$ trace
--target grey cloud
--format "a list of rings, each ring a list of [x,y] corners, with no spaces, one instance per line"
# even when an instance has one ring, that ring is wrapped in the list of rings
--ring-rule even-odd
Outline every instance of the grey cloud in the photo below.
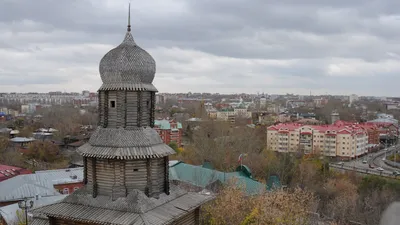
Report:
[[[353,59],[360,59],[358,64],[372,65],[375,71],[379,71],[379,64],[384,65],[384,60],[395,59],[394,54],[400,54],[400,21],[395,17],[400,9],[400,2],[395,0],[250,0],[197,0],[161,1],[153,0],[148,2],[134,1],[132,9],[132,32],[138,44],[150,52],[154,51],[161,79],[166,82],[173,82],[159,85],[169,91],[178,91],[177,87],[171,88],[178,81],[190,88],[232,90],[245,89],[251,92],[265,88],[284,88],[341,90],[345,88],[361,93],[368,93],[366,86],[372,86],[375,93],[381,92],[390,93],[382,84],[378,84],[379,76],[388,77],[397,81],[396,75],[400,71],[397,67],[375,76],[359,79],[363,74],[360,70],[358,78],[354,74]],[[68,72],[71,80],[86,76],[98,76],[97,68],[99,60],[108,50],[89,46],[94,44],[116,46],[122,41],[126,27],[127,15],[127,0],[113,1],[77,0],[62,1],[42,0],[0,0],[0,33],[0,60],[0,79],[5,84],[41,84],[67,82],[65,77]],[[343,59],[341,77],[349,77],[344,79],[327,74],[327,69],[331,63],[338,63],[333,59]],[[271,63],[263,65],[245,65],[247,60],[278,60],[282,62],[297,60],[287,66]],[[207,85],[200,83],[191,85],[186,83],[184,77],[196,77],[200,80],[210,79],[216,83]],[[198,57],[213,57],[212,62],[206,62],[211,69],[203,71],[194,67],[202,65]],[[174,52],[173,48],[178,48],[186,52],[185,56],[166,54],[157,55],[157,51]],[[29,61],[20,67],[20,57]],[[57,72],[64,68],[71,68],[62,73]],[[9,76],[11,72],[21,76]],[[207,54],[199,56],[195,52]],[[263,82],[267,77],[271,82]],[[346,70],[353,73],[347,75]]]

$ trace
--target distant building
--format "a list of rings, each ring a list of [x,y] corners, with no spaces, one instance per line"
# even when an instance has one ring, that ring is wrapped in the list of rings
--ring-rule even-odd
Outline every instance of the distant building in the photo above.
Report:
[[[164,119],[162,120],[155,120],[154,124],[154,128],[158,133],[165,144],[171,144],[169,143],[174,142],[177,143],[179,147],[180,146],[182,145],[182,124],[179,122],[174,121],[176,120],[170,120]]]
[[[37,171],[33,174],[25,174],[16,176],[1,182],[0,183],[0,206],[3,206],[13,204],[25,198],[34,198],[37,196],[56,196],[62,194],[69,194],[80,188],[83,184],[83,168],[82,168]]]
[[[296,123],[283,123],[277,125],[271,126],[267,128],[267,148],[279,152],[302,152],[305,154],[312,154],[319,153],[326,156],[333,157],[345,158],[349,159],[361,156],[368,152],[368,135],[364,128],[356,124],[350,126],[344,125],[322,125],[318,126],[312,125],[304,125]]]
[[[338,112],[334,111],[331,113],[331,122],[333,125],[336,121],[340,120],[340,114]]]
[[[328,103],[328,99],[322,98],[316,98],[318,99],[313,99],[313,101],[315,105],[315,107],[319,108],[322,107]]]
[[[267,99],[265,95],[263,94],[262,93],[260,100],[260,107],[261,109],[265,108],[267,103]]]
[[[4,165],[0,165],[0,182],[4,181],[13,177],[23,174],[28,174],[32,173],[31,171],[26,169],[12,166]]]
[[[349,96],[349,102],[351,106],[354,102],[355,102],[359,100],[359,97],[357,95],[353,94]]]

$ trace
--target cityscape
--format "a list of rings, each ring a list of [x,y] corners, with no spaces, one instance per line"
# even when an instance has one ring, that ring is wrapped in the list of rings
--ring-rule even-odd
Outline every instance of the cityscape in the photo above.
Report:
[[[398,43],[381,45],[382,53],[378,48],[381,41],[389,40],[387,23],[398,24],[389,8],[400,7],[390,0],[354,6],[350,3],[324,4],[306,0],[303,5],[288,1],[284,3],[272,2],[266,5],[257,2],[248,9],[244,2],[215,1],[213,8],[204,3],[151,1],[147,3],[118,1],[93,3],[85,0],[80,3],[62,3],[58,6],[38,1],[37,5],[26,2],[33,12],[22,16],[23,5],[8,0],[4,4],[10,13],[1,9],[0,31],[5,30],[0,49],[0,225],[109,224],[117,225],[164,224],[198,225],[235,224],[347,225],[398,224],[400,208],[400,100],[397,91],[398,56],[395,52]],[[6,26],[11,20],[33,34],[28,49],[16,48],[22,37],[18,27],[8,33]],[[357,16],[370,15],[368,32],[357,22],[346,23],[340,20],[361,21]],[[60,14],[39,15],[39,8],[62,9]],[[371,34],[378,29],[372,20],[374,13],[379,13],[381,36]],[[38,33],[50,34],[54,28],[59,41],[48,41]],[[343,43],[335,51],[323,39]],[[202,15],[206,21],[200,21],[192,15]],[[253,15],[265,21],[257,23],[252,19]],[[234,22],[242,24],[240,28],[232,28]],[[16,64],[18,60],[27,61],[23,66]],[[265,19],[275,19],[277,24],[271,24]],[[310,23],[311,18],[325,25]],[[251,33],[242,37],[241,29]],[[103,17],[108,21],[91,21]],[[243,14],[243,19],[236,18],[235,14]],[[253,24],[261,30],[253,32]],[[268,15],[256,8],[258,4]],[[300,22],[310,22],[307,28]],[[335,30],[340,23],[343,30]],[[188,20],[197,26],[187,25]],[[297,10],[301,17],[290,10]]]

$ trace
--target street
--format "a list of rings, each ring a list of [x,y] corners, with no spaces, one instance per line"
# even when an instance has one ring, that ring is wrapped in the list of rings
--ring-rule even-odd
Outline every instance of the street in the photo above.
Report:
[[[377,168],[380,167],[384,169],[383,173],[391,174],[395,171],[400,171],[400,169],[389,166],[384,162],[383,158],[385,157],[385,153],[386,149],[383,149],[375,153],[370,153],[354,160],[348,161],[343,161],[343,165],[349,167],[355,167],[358,169],[373,170],[379,172]],[[388,148],[386,153],[387,155],[395,149],[400,150],[400,146],[392,146]],[[370,168],[369,165],[373,165],[375,168]],[[367,161],[364,164],[363,161]],[[333,164],[337,164],[339,163],[335,163]]]

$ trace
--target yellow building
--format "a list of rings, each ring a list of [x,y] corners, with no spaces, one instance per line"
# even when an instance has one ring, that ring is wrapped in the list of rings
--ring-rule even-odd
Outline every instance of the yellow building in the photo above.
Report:
[[[368,135],[366,130],[356,124],[352,125],[323,125],[319,126],[313,125],[306,125],[294,123],[284,123],[272,126],[267,128],[267,148],[279,152],[303,152],[304,154],[319,153],[329,157],[352,158],[358,157],[366,153],[367,153]]]

